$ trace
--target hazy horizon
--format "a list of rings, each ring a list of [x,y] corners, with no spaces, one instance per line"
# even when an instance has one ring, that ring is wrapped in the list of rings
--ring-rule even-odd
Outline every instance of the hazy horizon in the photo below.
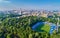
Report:
[[[24,9],[39,9],[52,10],[56,10],[54,9],[59,10],[60,10],[60,0],[0,0],[0,10],[4,10],[17,9],[21,8]]]

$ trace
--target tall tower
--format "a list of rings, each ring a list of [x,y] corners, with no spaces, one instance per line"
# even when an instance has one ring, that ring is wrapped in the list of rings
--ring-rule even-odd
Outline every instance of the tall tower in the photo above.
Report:
[[[22,9],[20,7],[20,13],[22,16]]]

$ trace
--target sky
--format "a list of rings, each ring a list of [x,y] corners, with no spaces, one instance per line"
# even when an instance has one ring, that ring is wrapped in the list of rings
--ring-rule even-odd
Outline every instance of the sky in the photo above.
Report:
[[[55,10],[53,9],[59,10],[60,8],[60,0],[0,0],[0,10],[4,10],[17,9],[21,8],[24,9],[40,9],[51,10]]]

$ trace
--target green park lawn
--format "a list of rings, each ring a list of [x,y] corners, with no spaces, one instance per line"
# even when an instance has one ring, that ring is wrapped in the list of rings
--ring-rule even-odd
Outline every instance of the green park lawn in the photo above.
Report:
[[[51,31],[50,30],[50,26],[47,24],[45,24],[41,29],[47,32]]]
[[[50,26],[47,24],[43,24],[45,25],[41,25],[36,28],[36,31],[43,31],[49,33],[50,29]]]

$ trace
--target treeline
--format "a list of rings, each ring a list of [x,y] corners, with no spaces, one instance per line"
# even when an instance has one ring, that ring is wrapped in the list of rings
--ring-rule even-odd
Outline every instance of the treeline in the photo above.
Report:
[[[31,17],[27,17],[15,18],[6,18],[2,20],[0,20],[1,24],[0,22],[0,38],[56,38],[60,37],[59,35],[54,33],[55,34],[50,35],[49,33],[43,32],[37,32],[32,30],[31,27],[36,23],[41,21],[45,21],[55,23],[58,21],[56,20],[51,18],[47,18],[34,16],[29,16]]]

